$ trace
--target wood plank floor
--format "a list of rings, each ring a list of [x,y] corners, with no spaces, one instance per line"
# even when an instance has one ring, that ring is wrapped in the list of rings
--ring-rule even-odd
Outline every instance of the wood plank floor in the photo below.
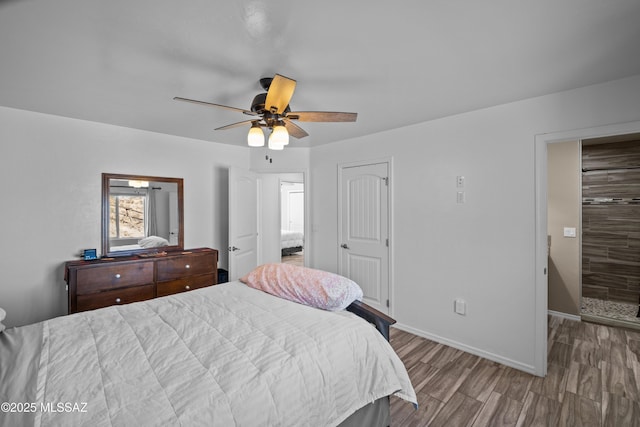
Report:
[[[546,378],[540,378],[393,328],[391,332],[391,344],[405,364],[417,394],[419,409],[398,398],[391,397],[392,427],[417,426],[479,427],[488,426],[571,426],[640,427],[640,332],[549,316],[548,371]]]
[[[281,262],[295,265],[300,266],[304,266],[304,256],[303,252],[299,252],[290,255],[286,255],[281,257]]]

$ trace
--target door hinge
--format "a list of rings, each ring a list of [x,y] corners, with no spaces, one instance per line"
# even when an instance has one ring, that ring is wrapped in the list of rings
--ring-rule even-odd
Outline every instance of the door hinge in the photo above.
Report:
[[[389,247],[389,240],[387,237],[386,242],[386,247]]]
[[[388,298],[386,301],[386,306],[387,308],[390,307],[390,303]]]
[[[386,186],[388,186],[389,182],[389,177],[383,177],[382,180],[384,180]]]

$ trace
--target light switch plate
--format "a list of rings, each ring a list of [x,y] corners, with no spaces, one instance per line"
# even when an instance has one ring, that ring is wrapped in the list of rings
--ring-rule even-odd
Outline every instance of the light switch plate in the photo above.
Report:
[[[563,232],[564,237],[576,238],[576,228],[574,227],[564,227],[564,234]]]

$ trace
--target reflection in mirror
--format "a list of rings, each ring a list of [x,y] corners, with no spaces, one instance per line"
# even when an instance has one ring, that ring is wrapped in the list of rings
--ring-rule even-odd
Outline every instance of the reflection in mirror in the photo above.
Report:
[[[170,178],[115,174],[103,174],[102,190],[102,256],[121,256],[139,253],[149,253],[183,249],[183,180],[179,178]]]

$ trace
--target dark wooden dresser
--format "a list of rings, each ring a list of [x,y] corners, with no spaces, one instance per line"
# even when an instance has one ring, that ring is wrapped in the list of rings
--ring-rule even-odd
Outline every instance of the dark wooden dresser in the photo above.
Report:
[[[125,304],[173,294],[217,284],[217,269],[218,251],[214,249],[199,248],[182,251],[170,252],[165,255],[148,257],[132,256],[86,261],[78,260],[65,262],[65,280],[68,286],[68,314],[100,308],[118,304]]]

